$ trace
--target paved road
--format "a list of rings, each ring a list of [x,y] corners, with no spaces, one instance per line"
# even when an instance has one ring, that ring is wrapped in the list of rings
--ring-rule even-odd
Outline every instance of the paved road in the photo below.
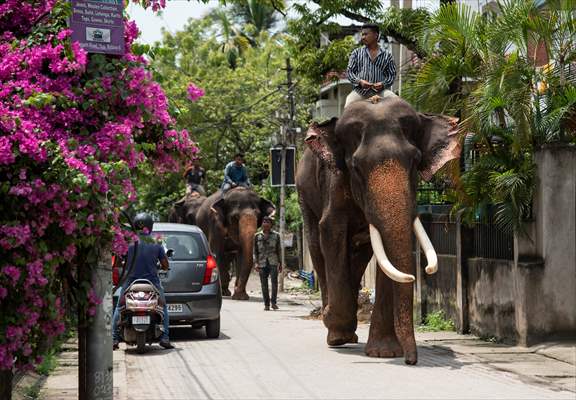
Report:
[[[225,300],[222,312],[222,337],[217,340],[205,340],[204,331],[185,328],[173,329],[171,336],[177,348],[168,352],[157,347],[146,355],[140,355],[126,349],[126,368],[127,398],[135,400],[233,399],[345,399],[437,398],[478,399],[575,399],[575,393],[557,391],[523,382],[515,375],[495,370],[472,356],[460,355],[424,344],[419,345],[419,364],[414,367],[405,366],[402,359],[376,359],[367,357],[362,353],[368,334],[367,325],[361,325],[358,332],[359,344],[329,349],[325,344],[325,329],[320,321],[301,318],[309,314],[310,307],[281,300],[279,311],[264,312],[261,303],[256,301],[242,302]]]

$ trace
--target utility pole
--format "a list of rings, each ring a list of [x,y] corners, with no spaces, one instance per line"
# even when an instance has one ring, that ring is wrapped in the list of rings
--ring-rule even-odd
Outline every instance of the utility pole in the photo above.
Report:
[[[79,316],[79,327],[78,331],[79,339],[79,400],[113,400],[113,365],[112,342],[112,271],[111,254],[103,249],[100,254],[98,263],[90,275],[83,271],[82,277],[83,281],[92,283],[96,296],[103,300],[96,309],[96,313],[89,322],[84,309]]]
[[[281,177],[280,200],[280,224],[279,229],[281,245],[280,247],[281,253],[281,259],[282,271],[280,274],[279,291],[284,292],[285,263],[285,249],[284,245],[285,225],[285,201],[286,191],[285,187],[286,177],[286,130],[286,126],[281,126],[281,138],[282,142],[281,159]]]
[[[281,264],[283,268],[280,278],[279,287],[280,292],[284,292],[284,279],[286,270],[285,259],[285,255],[284,238],[286,229],[285,224],[286,178],[286,148],[288,144],[287,133],[291,135],[294,130],[295,124],[295,107],[294,90],[292,78],[292,74],[293,68],[291,67],[290,58],[286,58],[286,64],[287,82],[289,106],[289,119],[282,124],[281,129],[281,145],[282,149],[281,154],[281,180],[280,203],[280,224],[279,228],[281,240]]]

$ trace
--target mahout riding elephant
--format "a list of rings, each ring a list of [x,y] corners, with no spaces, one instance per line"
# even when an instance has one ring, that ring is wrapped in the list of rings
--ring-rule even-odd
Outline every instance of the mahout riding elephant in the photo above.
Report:
[[[216,256],[221,276],[221,282],[223,295],[230,295],[229,285],[230,279],[230,270],[232,262],[236,260],[237,270],[233,298],[237,300],[248,300],[249,296],[246,292],[246,286],[253,264],[252,252],[254,236],[257,230],[261,225],[263,216],[275,214],[275,207],[271,202],[261,197],[252,190],[242,187],[238,187],[227,191],[223,196],[220,190],[209,196],[199,209],[196,218],[197,225],[202,229],[207,236],[212,250]]]
[[[181,199],[172,205],[169,212],[168,221],[171,222],[187,224],[192,225],[196,225],[196,214],[202,204],[206,201],[207,197],[202,195],[197,192],[193,192],[187,194]]]
[[[457,119],[448,117],[418,113],[402,98],[387,98],[375,104],[368,101],[354,103],[347,107],[339,120],[335,118],[322,124],[311,123],[305,141],[308,147],[298,165],[296,182],[313,264],[318,276],[323,305],[323,321],[328,330],[327,344],[334,346],[357,342],[357,301],[361,278],[372,255],[377,259],[376,296],[365,354],[375,357],[404,357],[407,364],[416,364],[417,354],[413,324],[413,285],[415,270],[413,251],[413,228],[428,260],[427,273],[434,273],[437,268],[437,256],[416,214],[416,189],[419,175],[427,180],[448,161],[459,157],[460,145],[457,133]]]

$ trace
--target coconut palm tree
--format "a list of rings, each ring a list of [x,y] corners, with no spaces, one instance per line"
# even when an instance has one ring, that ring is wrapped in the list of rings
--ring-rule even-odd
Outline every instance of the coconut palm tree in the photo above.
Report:
[[[278,11],[284,7],[284,2],[280,0],[271,3],[255,0],[244,0],[233,3],[228,9],[216,9],[211,12],[210,16],[213,20],[215,24],[214,34],[219,38],[221,45],[221,49],[226,55],[230,67],[235,69],[243,53],[250,47],[254,48],[259,47],[263,40],[263,34],[267,33],[276,25]]]

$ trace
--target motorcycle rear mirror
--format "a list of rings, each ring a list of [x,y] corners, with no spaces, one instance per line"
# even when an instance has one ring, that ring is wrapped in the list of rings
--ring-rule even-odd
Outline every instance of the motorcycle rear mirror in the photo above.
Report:
[[[172,258],[174,254],[174,249],[171,248],[166,251],[166,254],[168,258]]]

